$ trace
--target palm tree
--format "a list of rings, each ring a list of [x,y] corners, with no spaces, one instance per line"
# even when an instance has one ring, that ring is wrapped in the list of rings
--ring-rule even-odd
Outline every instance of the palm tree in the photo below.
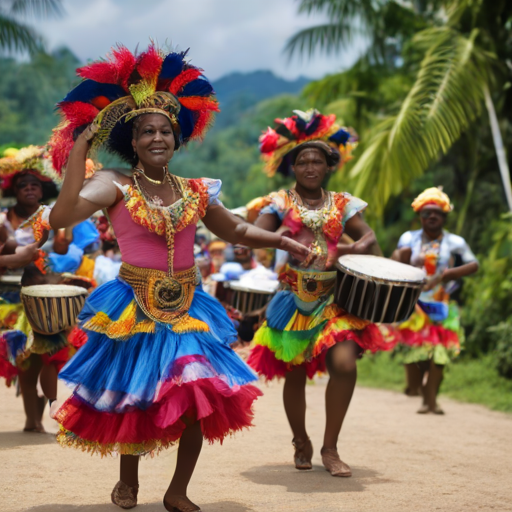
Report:
[[[14,52],[12,51],[26,51],[34,53],[42,49],[42,40],[35,30],[31,27],[20,22],[19,18],[25,16],[36,16],[44,18],[53,15],[60,15],[63,11],[61,0],[3,0],[0,9],[0,51]]]
[[[398,109],[385,112],[370,132],[359,158],[351,170],[351,176],[356,179],[355,193],[372,200],[372,206],[381,214],[390,197],[399,194],[414,179],[422,175],[429,166],[449,150],[465,130],[479,121],[485,104],[488,112],[508,206],[512,211],[512,195],[509,172],[491,92],[497,95],[504,93],[498,86],[510,80],[511,71],[500,64],[501,53],[510,49],[510,32],[505,29],[512,19],[512,4],[503,0],[465,0],[417,1],[408,3],[389,0],[371,1],[347,0],[300,0],[299,12],[324,12],[332,22],[300,31],[288,41],[287,49],[290,54],[296,52],[312,54],[316,49],[332,52],[344,50],[357,31],[370,39],[369,53],[363,58],[377,64],[396,66],[396,53],[389,58],[389,41],[398,42],[398,55],[403,55],[406,48],[423,56],[416,67],[414,81]],[[331,78],[330,88],[334,99],[336,75]],[[329,85],[323,81],[324,95],[329,93]],[[411,37],[411,28],[422,28]]]

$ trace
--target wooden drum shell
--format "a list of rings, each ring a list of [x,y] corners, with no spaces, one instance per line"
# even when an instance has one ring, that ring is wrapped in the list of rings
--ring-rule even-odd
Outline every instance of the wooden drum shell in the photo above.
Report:
[[[337,269],[337,280],[335,296],[335,302],[347,312],[360,318],[376,323],[393,323],[405,321],[413,312],[424,285],[424,279],[412,280],[394,280],[369,276],[359,272],[351,270],[338,264]],[[392,262],[407,267],[411,266]]]
[[[24,293],[22,288],[21,295],[21,299],[29,322],[33,330],[41,334],[51,335],[73,327],[76,325],[78,315],[83,307],[86,299],[87,294],[85,291],[81,294],[66,296],[35,296]]]
[[[263,307],[271,300],[275,293],[275,291],[270,291],[258,289],[253,289],[250,287],[242,285],[236,282],[231,282],[230,285],[232,292],[230,303],[237,310],[245,314]]]

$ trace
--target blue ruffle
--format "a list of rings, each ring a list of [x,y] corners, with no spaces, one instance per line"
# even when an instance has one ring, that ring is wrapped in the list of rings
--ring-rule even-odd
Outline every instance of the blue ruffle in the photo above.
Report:
[[[156,323],[155,333],[139,333],[124,341],[112,339],[104,334],[88,331],[88,341],[66,365],[59,374],[59,378],[75,388],[75,393],[99,410],[121,412],[134,407],[145,409],[153,403],[160,384],[176,377],[175,361],[186,356],[195,356],[207,362],[188,365],[188,379],[219,377],[231,387],[246,384],[257,379],[256,375],[232,350],[229,345],[238,338],[232,323],[220,303],[205,293],[199,285],[194,295],[189,315],[208,324],[210,332],[175,333],[169,325]],[[118,278],[99,287],[88,299],[79,317],[82,324],[101,310],[113,320],[117,320],[135,296],[130,286]]]

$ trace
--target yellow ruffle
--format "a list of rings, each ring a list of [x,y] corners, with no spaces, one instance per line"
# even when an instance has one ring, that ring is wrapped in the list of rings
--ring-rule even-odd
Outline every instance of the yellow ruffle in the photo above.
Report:
[[[112,339],[118,339],[125,340],[134,335],[140,333],[155,333],[155,322],[151,320],[147,319],[137,322],[137,305],[135,300],[132,300],[122,313],[119,319],[114,321],[109,318],[107,314],[100,312],[84,324],[84,329],[105,334]]]

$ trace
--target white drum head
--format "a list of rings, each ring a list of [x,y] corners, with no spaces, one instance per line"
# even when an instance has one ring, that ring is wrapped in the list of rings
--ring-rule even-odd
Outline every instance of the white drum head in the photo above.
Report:
[[[51,284],[45,284],[41,285],[34,285],[21,288],[21,294],[34,297],[70,297],[88,294],[87,290],[81,287],[69,285]]]
[[[343,255],[338,260],[337,267],[341,270],[348,272],[349,274],[379,280],[406,283],[421,283],[425,280],[426,276],[424,271],[413,266],[382,257],[370,255]]]
[[[271,294],[275,292],[279,286],[279,282],[271,280],[253,280],[245,279],[242,281],[230,281],[230,288],[234,290],[252,293],[256,293]]]
[[[16,285],[20,285],[22,276],[20,275],[2,275],[4,276],[0,276],[0,283],[11,284]]]

